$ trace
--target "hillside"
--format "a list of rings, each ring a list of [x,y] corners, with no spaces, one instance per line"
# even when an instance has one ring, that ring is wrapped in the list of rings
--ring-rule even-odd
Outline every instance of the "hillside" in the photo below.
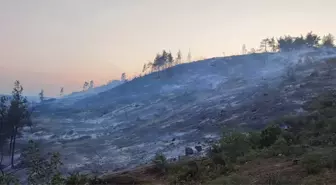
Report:
[[[283,115],[302,112],[303,103],[322,92],[335,86],[333,69],[329,64],[325,63],[325,59],[336,57],[336,49],[311,49],[292,52],[255,54],[229,57],[214,58],[180,65],[133,80],[106,91],[73,101],[69,104],[54,102],[39,106],[35,119],[36,125],[34,134],[25,133],[24,141],[27,137],[41,140],[46,148],[56,151],[61,151],[66,166],[69,170],[78,169],[103,172],[107,170],[118,170],[135,166],[150,161],[158,151],[163,152],[167,157],[172,158],[185,155],[185,147],[202,146],[202,151],[196,155],[202,155],[206,148],[219,137],[223,129],[239,128],[244,129],[263,128],[266,123]]]

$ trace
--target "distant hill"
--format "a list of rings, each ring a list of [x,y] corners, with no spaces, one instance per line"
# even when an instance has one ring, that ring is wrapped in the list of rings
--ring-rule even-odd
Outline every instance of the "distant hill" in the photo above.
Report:
[[[302,104],[316,95],[328,89],[335,87],[336,69],[328,66],[326,59],[336,58],[336,48],[327,49],[320,48],[316,49],[297,50],[292,52],[263,53],[226,57],[218,57],[190,63],[181,64],[168,69],[146,75],[128,82],[92,89],[88,91],[74,93],[39,107],[37,120],[45,133],[42,138],[46,138],[47,142],[53,142],[53,148],[59,148],[63,155],[67,157],[66,163],[69,167],[84,164],[86,169],[97,169],[97,164],[101,164],[101,158],[97,157],[97,152],[105,160],[99,168],[101,170],[130,167],[149,161],[157,152],[161,152],[170,158],[184,155],[185,147],[193,147],[198,144],[205,148],[221,134],[223,128],[231,126],[254,128],[262,128],[271,120],[290,113],[302,111]]]

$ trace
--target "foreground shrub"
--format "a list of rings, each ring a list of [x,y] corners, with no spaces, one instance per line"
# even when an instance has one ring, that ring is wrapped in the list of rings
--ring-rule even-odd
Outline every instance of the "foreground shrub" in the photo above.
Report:
[[[24,163],[26,164],[28,172],[28,184],[33,185],[38,185],[42,184],[51,185],[59,185],[63,184],[63,180],[60,173],[59,169],[62,164],[60,160],[60,156],[58,153],[54,153],[48,156],[46,156],[47,158],[41,156],[41,152],[40,152],[38,147],[37,144],[32,141],[29,141],[29,145],[25,150],[23,153]]]
[[[274,172],[270,172],[266,175],[265,179],[260,180],[263,182],[258,182],[258,184],[273,185],[290,185],[299,184],[296,182],[291,182],[293,181],[289,178],[284,175],[286,174],[281,174],[281,172],[280,171],[276,171]]]
[[[316,153],[307,153],[309,154],[304,155],[301,161],[301,164],[307,172],[309,174],[316,174],[320,172],[323,168],[325,165],[323,159],[323,155]]]
[[[326,179],[324,177],[318,176],[307,176],[309,177],[305,177],[302,181],[301,184],[304,185],[327,185],[326,181],[325,183]]]
[[[166,173],[167,171],[168,163],[166,158],[163,154],[159,153],[157,153],[154,158],[153,161],[154,164],[156,169],[161,173]]]
[[[262,130],[261,135],[260,143],[261,147],[268,147],[275,143],[275,142],[278,138],[281,133],[281,128],[279,126],[275,125],[272,125],[266,128],[267,129]]]
[[[65,184],[68,185],[83,185],[88,184],[90,180],[87,175],[85,175],[77,173],[74,173],[72,174],[66,179]]]
[[[20,185],[19,180],[15,177],[11,175],[6,174],[2,174],[1,176],[0,174],[0,184],[3,185]]]
[[[233,175],[221,177],[217,179],[210,182],[209,185],[211,184],[212,185],[218,184],[223,185],[244,185],[251,184],[251,182],[249,178],[247,177],[236,174],[231,174]]]

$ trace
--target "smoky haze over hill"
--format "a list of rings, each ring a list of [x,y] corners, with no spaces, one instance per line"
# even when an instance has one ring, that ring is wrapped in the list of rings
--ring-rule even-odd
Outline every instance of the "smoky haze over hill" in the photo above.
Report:
[[[330,77],[323,75],[314,79],[311,75],[315,70],[324,75],[329,70],[325,59],[336,57],[336,50],[332,48],[314,48],[280,53],[264,53],[227,57],[221,57],[208,59],[191,63],[182,64],[135,79],[94,95],[78,99],[65,98],[38,105],[36,112],[34,134],[25,133],[25,138],[40,139],[48,149],[61,152],[65,159],[68,169],[81,169],[92,170],[101,169],[106,170],[126,168],[147,162],[159,151],[170,157],[177,157],[183,155],[185,147],[193,147],[199,145],[205,148],[219,136],[222,129],[228,128],[234,125],[239,127],[260,128],[273,119],[288,113],[300,112],[302,104],[307,99],[334,85]]]

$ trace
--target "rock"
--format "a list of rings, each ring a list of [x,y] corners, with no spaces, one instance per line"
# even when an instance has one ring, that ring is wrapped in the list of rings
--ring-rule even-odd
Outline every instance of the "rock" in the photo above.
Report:
[[[172,141],[173,142],[177,139],[175,138],[173,138]]]
[[[74,130],[71,130],[65,134],[69,135],[73,135],[75,133]]]
[[[193,149],[189,147],[186,147],[185,150],[185,155],[188,156],[195,154],[194,153]]]
[[[91,138],[91,136],[82,136],[77,139],[78,140],[92,139]]]
[[[294,159],[292,162],[293,165],[298,165],[299,159]]]
[[[196,148],[195,149],[199,152],[203,151],[202,150],[202,146],[198,145],[194,147]]]

